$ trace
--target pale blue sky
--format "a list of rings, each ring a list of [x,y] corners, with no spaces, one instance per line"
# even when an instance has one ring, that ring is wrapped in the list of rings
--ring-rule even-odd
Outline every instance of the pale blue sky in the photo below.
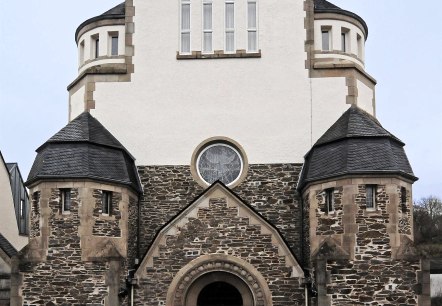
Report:
[[[415,174],[421,179],[414,184],[414,199],[432,194],[442,198],[442,37],[440,33],[442,16],[442,0],[419,1],[413,0],[334,0],[334,4],[358,14],[367,22],[369,29],[366,53],[366,71],[379,81],[376,89],[377,115],[384,127],[406,143],[406,150]],[[43,143],[67,123],[68,96],[66,87],[76,77],[77,53],[74,37],[75,30],[82,21],[102,13],[123,1],[117,0],[79,0],[71,1],[49,0],[0,0],[0,54],[3,68],[0,77],[0,149],[7,162],[18,162],[25,180],[35,157],[35,149]]]

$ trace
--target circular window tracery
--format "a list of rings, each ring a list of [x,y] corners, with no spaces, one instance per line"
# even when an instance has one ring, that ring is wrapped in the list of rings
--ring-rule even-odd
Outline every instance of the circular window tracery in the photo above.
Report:
[[[248,165],[244,151],[239,144],[232,140],[224,137],[213,137],[203,142],[197,147],[192,156],[191,169],[193,176],[201,186],[206,187],[217,181],[220,181],[224,184],[230,187],[234,187],[240,183],[246,176]]]

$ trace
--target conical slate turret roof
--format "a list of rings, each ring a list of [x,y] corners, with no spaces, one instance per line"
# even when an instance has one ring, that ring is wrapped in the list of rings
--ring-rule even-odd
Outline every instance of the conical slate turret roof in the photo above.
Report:
[[[120,184],[129,186],[138,192],[141,190],[133,157],[130,154],[124,147],[105,127],[87,112],[84,112],[62,129],[36,150],[37,156],[32,167],[26,183],[28,186],[39,180],[52,179],[88,179]]]
[[[345,175],[371,175],[394,174],[403,176],[413,181],[417,180],[413,172],[403,148],[404,143],[382,127],[380,123],[371,115],[356,106],[352,105],[324,134],[314,145],[305,157],[305,162],[298,189],[302,189],[307,184],[311,182],[339,177]]]

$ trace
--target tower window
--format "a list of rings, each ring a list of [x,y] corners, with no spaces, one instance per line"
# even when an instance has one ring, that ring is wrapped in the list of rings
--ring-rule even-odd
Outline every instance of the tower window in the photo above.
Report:
[[[102,214],[106,215],[110,215],[112,210],[112,192],[110,191],[103,191],[102,194]]]
[[[333,212],[334,210],[334,190],[335,189],[331,188],[325,191],[326,212],[329,213]]]
[[[190,1],[188,0],[182,0],[181,5],[181,43],[180,49],[181,53],[189,54],[191,49],[191,39],[190,24],[191,20],[190,7]]]
[[[99,35],[97,34],[92,36],[91,37],[91,58],[95,59],[99,57],[99,51],[100,53],[99,46]]]
[[[252,52],[257,51],[257,2],[255,1],[249,1],[247,4],[247,16],[248,22],[247,21],[248,42],[248,51]]]
[[[203,7],[203,51],[206,52],[212,52],[212,37],[213,33],[212,22],[212,4],[209,0],[204,0]]]
[[[71,207],[71,189],[62,189],[60,190],[61,204],[61,211],[63,214],[68,213],[70,213]]]
[[[405,187],[401,187],[401,206],[402,212],[406,212],[407,210],[407,194],[406,194],[407,192]]]
[[[117,56],[118,54],[118,33],[111,33],[109,34],[110,40],[110,55],[113,56]]]
[[[369,210],[373,211],[376,210],[376,185],[366,185],[366,209]]]
[[[362,38],[358,33],[357,35],[357,40],[358,54],[359,58],[363,59],[363,49]]]
[[[330,51],[331,49],[331,43],[330,36],[331,30],[328,26],[327,28],[323,28],[321,29],[322,45],[322,50],[325,51]]]
[[[234,2],[230,1],[226,1],[225,6],[225,51],[228,52],[234,52],[235,48],[235,32],[234,11]]]
[[[79,60],[80,64],[83,64],[84,62],[84,54],[85,44],[84,40],[82,41],[81,41],[79,49]]]
[[[350,44],[349,37],[349,29],[343,28],[342,27],[341,34],[341,51],[344,52],[349,52],[349,42]]]

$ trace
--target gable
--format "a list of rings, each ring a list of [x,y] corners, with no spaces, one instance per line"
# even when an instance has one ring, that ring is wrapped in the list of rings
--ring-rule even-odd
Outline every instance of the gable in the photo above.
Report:
[[[202,255],[219,254],[232,255],[250,261],[252,254],[258,254],[263,262],[277,258],[290,272],[291,277],[302,277],[304,273],[296,258],[276,228],[268,222],[220,182],[215,182],[211,187],[160,230],[142,261],[135,275],[139,277],[148,269],[154,267],[156,261],[169,260],[168,254],[176,254],[171,256],[184,257],[188,262]]]

